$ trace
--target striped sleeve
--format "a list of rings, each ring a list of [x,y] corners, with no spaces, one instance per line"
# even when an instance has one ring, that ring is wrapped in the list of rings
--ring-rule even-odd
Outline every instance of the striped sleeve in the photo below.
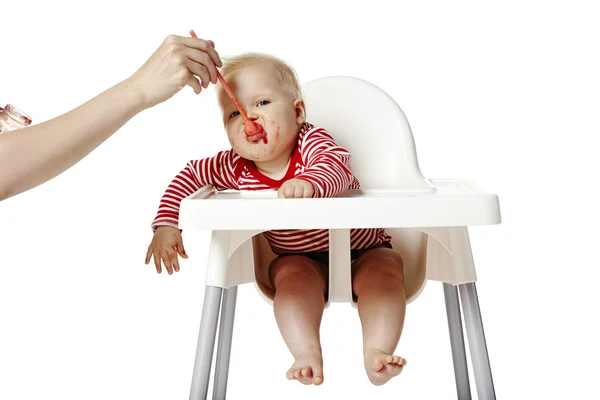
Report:
[[[231,150],[218,152],[215,156],[198,160],[193,160],[188,162],[185,168],[178,173],[168,186],[159,204],[158,211],[151,225],[153,232],[159,226],[167,226],[178,227],[179,213],[181,201],[206,185],[212,185],[219,189],[238,189],[236,175],[236,167],[241,161],[240,157]]]
[[[308,130],[302,139],[301,144],[302,160],[305,167],[305,171],[295,177],[295,178],[307,180],[312,184],[315,190],[313,197],[333,197],[350,188],[354,178],[350,170],[350,153],[345,149],[337,145],[332,136],[319,126]]]

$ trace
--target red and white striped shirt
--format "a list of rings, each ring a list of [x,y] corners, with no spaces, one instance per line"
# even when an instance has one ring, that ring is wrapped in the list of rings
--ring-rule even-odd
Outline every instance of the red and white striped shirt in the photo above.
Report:
[[[261,173],[252,161],[246,160],[231,150],[223,150],[212,157],[189,161],[184,169],[171,182],[161,200],[156,217],[152,223],[153,230],[162,225],[178,227],[179,208],[182,200],[209,183],[218,189],[251,190],[277,189],[287,180],[293,178],[306,180],[313,184],[314,190],[313,197],[334,197],[347,189],[358,189],[360,185],[358,179],[350,171],[350,155],[347,150],[337,145],[331,135],[324,129],[305,122],[299,133],[298,144],[292,155],[288,169],[283,179],[275,180]],[[311,230],[270,230],[264,234],[275,254],[320,251],[328,250],[329,234],[327,229]],[[388,242],[392,239],[383,228],[351,229],[351,249],[361,249]]]

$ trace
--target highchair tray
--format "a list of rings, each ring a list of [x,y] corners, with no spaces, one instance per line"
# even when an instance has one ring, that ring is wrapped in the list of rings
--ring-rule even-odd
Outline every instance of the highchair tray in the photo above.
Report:
[[[248,191],[218,190],[211,186],[206,186],[183,200],[180,207],[179,228],[185,229],[234,230],[311,229],[394,228],[488,225],[501,223],[498,197],[468,179],[433,179],[429,181],[435,190],[428,193],[400,190],[349,190],[333,198],[279,199],[275,190]]]

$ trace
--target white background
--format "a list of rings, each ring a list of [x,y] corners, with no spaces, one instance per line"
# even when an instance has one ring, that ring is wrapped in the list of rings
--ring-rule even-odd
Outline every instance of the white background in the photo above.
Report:
[[[429,178],[467,176],[500,196],[503,224],[469,229],[479,278],[477,284],[497,396],[502,399],[563,398],[598,398],[599,351],[597,253],[599,215],[597,189],[600,82],[598,50],[600,27],[593,2],[505,1],[501,2],[455,1],[386,2],[380,1],[225,2],[41,1],[2,2],[0,77],[0,104],[14,103],[40,122],[70,110],[135,72],[169,34],[185,35],[192,27],[200,37],[213,39],[222,56],[248,50],[270,52],[294,64],[303,83],[325,75],[352,75],[372,81],[393,96],[404,110],[413,130],[422,172]],[[212,88],[197,96],[188,87],[170,100],[140,114],[84,160],[54,180],[0,204],[0,399],[184,399],[188,397],[204,290],[203,283],[209,232],[184,235],[190,259],[182,261],[182,271],[172,277],[144,265],[145,252],[152,236],[150,225],[165,187],[189,159],[206,157],[227,146]],[[369,398],[451,399],[456,396],[441,282],[430,282],[421,296],[408,309],[404,333],[396,353],[409,359],[403,374],[381,388],[370,385],[363,370],[358,313],[348,304],[334,304],[325,311],[321,334],[325,360],[325,384],[307,388],[283,376],[293,361],[277,329],[271,307],[260,298],[252,284],[239,289],[228,394],[231,399],[254,397],[298,399]]]

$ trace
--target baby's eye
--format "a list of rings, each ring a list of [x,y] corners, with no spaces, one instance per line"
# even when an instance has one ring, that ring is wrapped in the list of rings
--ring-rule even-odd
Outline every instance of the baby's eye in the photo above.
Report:
[[[239,111],[235,111],[231,113],[229,117],[229,119],[236,117],[238,114],[239,116]]]
[[[257,103],[257,106],[264,106],[270,104],[270,101],[266,100],[262,100]]]

